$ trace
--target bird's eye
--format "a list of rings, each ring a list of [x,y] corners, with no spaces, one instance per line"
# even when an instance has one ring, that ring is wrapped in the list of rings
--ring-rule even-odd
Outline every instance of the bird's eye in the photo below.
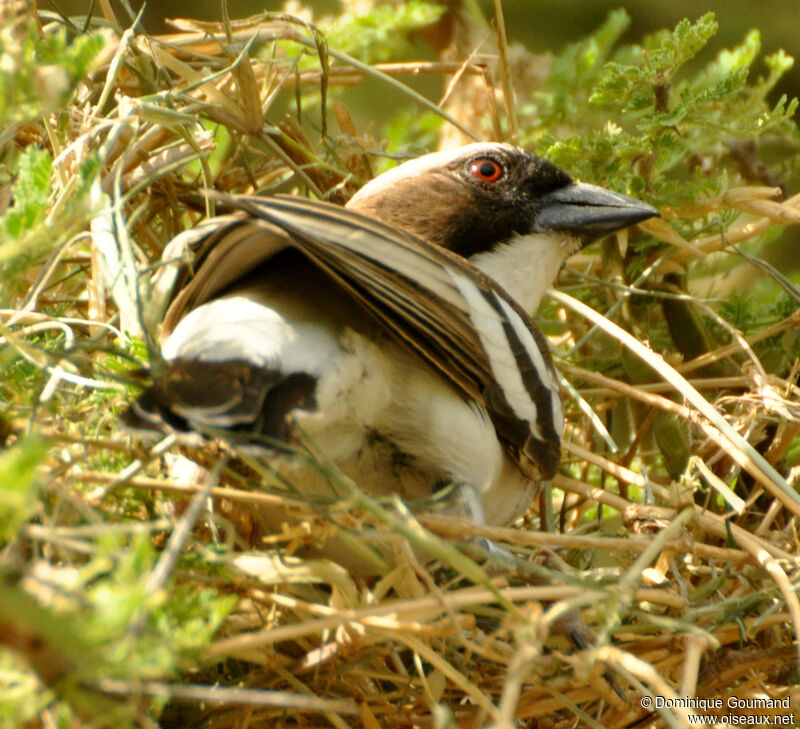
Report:
[[[469,166],[469,173],[474,177],[483,182],[490,183],[496,182],[502,178],[504,173],[504,169],[500,163],[493,159],[489,158],[479,158],[471,162]]]

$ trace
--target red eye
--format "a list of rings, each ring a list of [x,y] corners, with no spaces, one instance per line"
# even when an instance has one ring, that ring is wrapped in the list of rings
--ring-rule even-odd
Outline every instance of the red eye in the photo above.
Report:
[[[489,183],[493,183],[499,180],[504,175],[504,169],[498,162],[490,158],[479,158],[470,163],[469,170],[470,174],[481,181]]]

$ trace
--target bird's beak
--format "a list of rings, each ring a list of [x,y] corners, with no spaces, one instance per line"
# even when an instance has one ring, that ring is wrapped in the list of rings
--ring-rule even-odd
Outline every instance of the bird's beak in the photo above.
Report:
[[[573,183],[546,195],[539,200],[541,207],[534,222],[534,232],[561,231],[574,234],[587,244],[608,234],[659,215],[657,209],[636,199],[597,186],[580,183]]]

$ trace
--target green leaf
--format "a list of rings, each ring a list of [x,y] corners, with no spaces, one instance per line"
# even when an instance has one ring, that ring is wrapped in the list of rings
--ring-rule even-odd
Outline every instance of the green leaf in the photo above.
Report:
[[[0,218],[0,302],[7,301],[10,290],[15,284],[14,275],[44,247],[52,243],[53,235],[45,233],[45,219],[49,197],[52,162],[49,152],[30,146],[20,156],[16,183],[12,189],[13,205]]]
[[[539,109],[540,113],[551,114],[558,118],[564,118],[569,111],[581,106],[586,97],[587,85],[595,80],[606,62],[614,46],[630,24],[630,18],[624,10],[619,9],[611,12],[597,31],[588,37],[568,46],[562,54],[554,59],[551,80],[554,92],[550,98],[549,109]]]
[[[22,214],[25,219],[25,228],[31,229],[45,212],[48,201],[52,160],[48,152],[31,146],[27,148],[20,157],[17,181],[13,191],[14,204],[11,210]],[[0,218],[1,225],[4,218]]]
[[[656,92],[656,87],[664,88],[671,83],[677,72],[705,46],[710,38],[715,34],[718,27],[713,13],[707,13],[694,23],[683,19],[672,32],[660,31],[646,38],[641,48],[635,48],[624,53],[627,58],[636,59],[636,63],[610,63],[605,66],[604,73],[588,101],[593,104],[602,105],[617,102],[633,101],[633,108],[641,108],[643,104],[640,92],[646,91],[644,99]]]
[[[37,470],[47,455],[47,443],[36,437],[29,437],[13,447],[0,457],[0,543],[4,543],[13,538],[22,524],[29,519],[36,507],[38,493],[37,482]]]
[[[43,113],[63,110],[80,82],[96,62],[107,41],[105,34],[101,32],[82,34],[68,44],[66,29],[62,27],[42,33],[34,20],[23,29],[25,33],[20,40],[8,36],[0,37],[0,127],[32,120]]]
[[[365,13],[342,13],[327,30],[328,45],[368,63],[374,63],[387,60],[397,60],[416,48],[412,35],[413,31],[424,28],[438,21],[445,10],[445,6],[425,0],[409,0],[400,4],[380,5]]]
[[[687,203],[722,194],[727,188],[749,183],[733,168],[728,140],[769,140],[781,154],[775,174],[788,180],[800,170],[800,134],[792,116],[798,102],[784,98],[775,103],[766,96],[794,61],[781,51],[768,58],[769,75],[753,83],[750,71],[758,59],[762,41],[758,31],[749,31],[739,45],[719,52],[713,60],[698,71],[691,72],[688,64],[708,42],[718,27],[713,15],[709,12],[694,22],[683,20],[672,31],[663,30],[646,37],[641,44],[614,49],[605,44],[623,27],[624,15],[612,16],[596,34],[566,49],[553,63],[554,71],[544,90],[520,110],[521,128],[529,130],[523,140],[577,177],[646,198],[655,205],[679,208]],[[695,220],[683,232],[691,238],[699,234]],[[734,218],[729,215],[722,223],[727,226]]]

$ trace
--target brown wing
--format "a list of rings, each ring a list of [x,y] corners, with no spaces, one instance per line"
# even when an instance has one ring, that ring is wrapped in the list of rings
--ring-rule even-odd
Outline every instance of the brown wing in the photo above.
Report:
[[[221,206],[241,213],[209,220],[199,232],[189,231],[170,253],[175,257],[180,247],[195,251],[196,270],[193,276],[183,276],[185,283],[169,309],[165,322],[166,333],[186,313],[288,246],[295,247],[332,277],[404,344],[437,369],[466,397],[486,407],[499,436],[524,469],[546,478],[554,474],[558,464],[562,418],[560,397],[547,346],[538,330],[500,286],[462,258],[374,220],[330,204],[293,197],[234,196],[210,193]]]
[[[208,301],[282,250],[292,245],[291,239],[279,228],[270,227],[243,214],[234,214],[211,218],[174,238],[164,251],[162,258],[166,267],[162,275],[176,278],[174,289],[177,293],[169,306],[162,325],[161,338],[168,336],[182,317],[190,310]]]

